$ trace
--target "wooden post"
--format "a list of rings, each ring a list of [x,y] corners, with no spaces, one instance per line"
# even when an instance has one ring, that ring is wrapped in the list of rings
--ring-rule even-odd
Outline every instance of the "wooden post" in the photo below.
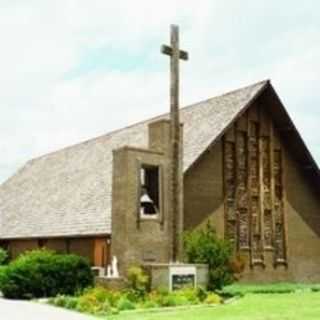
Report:
[[[170,119],[171,123],[170,128],[171,139],[170,154],[170,207],[170,212],[172,220],[172,253],[171,258],[173,262],[175,262],[182,258],[182,241],[181,234],[183,230],[183,216],[181,199],[183,173],[182,172],[181,138],[179,112],[179,59],[188,60],[188,53],[179,49],[179,28],[175,25],[171,25],[171,47],[164,45],[161,48],[161,52],[170,56]]]

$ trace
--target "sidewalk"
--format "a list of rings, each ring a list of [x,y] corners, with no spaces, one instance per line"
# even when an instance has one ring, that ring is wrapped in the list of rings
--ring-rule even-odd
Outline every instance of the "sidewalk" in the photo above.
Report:
[[[6,300],[0,298],[0,319],[3,320],[93,320],[98,318],[91,317],[71,311],[63,309],[40,303],[25,301]]]

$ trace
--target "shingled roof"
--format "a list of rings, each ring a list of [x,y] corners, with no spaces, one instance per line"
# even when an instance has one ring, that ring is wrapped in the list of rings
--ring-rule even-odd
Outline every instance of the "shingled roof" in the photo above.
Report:
[[[30,161],[20,170],[0,187],[0,238],[6,239],[19,238],[73,236],[107,234],[111,234],[112,150],[127,145],[139,147],[148,147],[148,123],[163,118],[168,118],[166,114],[67,148],[51,153]],[[269,81],[264,81],[181,109],[181,120],[184,124],[184,171],[187,171],[200,156],[226,129],[269,84]]]

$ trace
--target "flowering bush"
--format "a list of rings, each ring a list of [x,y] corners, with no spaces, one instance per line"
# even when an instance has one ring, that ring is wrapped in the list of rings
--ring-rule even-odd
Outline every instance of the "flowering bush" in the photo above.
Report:
[[[200,288],[196,289],[184,289],[171,292],[165,291],[152,291],[139,298],[128,293],[128,290],[116,291],[109,290],[99,287],[85,290],[83,294],[78,297],[59,296],[51,299],[48,302],[54,305],[66,308],[70,308],[85,313],[102,316],[105,315],[114,314],[124,310],[143,309],[189,305],[194,305],[202,303],[209,304],[216,304],[222,302],[220,297],[216,294],[207,292],[206,290]]]
[[[232,259],[232,247],[230,242],[223,239],[219,239],[214,229],[209,223],[205,229],[196,230],[186,233],[184,237],[184,247],[187,260],[191,263],[203,263],[209,265],[209,290],[221,289],[224,286],[233,282],[234,276],[230,263]]]

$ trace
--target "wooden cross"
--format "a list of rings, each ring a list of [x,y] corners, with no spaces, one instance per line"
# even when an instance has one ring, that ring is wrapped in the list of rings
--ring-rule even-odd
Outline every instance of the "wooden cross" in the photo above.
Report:
[[[179,107],[179,59],[188,60],[188,52],[179,49],[179,27],[176,25],[171,25],[171,47],[166,45],[161,45],[161,52],[171,57],[170,66],[171,89],[170,92],[171,108],[171,112],[176,111]]]
[[[161,50],[162,53],[170,56],[170,112],[171,134],[170,162],[171,166],[170,175],[170,210],[172,221],[172,254],[171,258],[173,262],[175,262],[182,258],[182,239],[183,223],[182,200],[182,181],[183,177],[182,168],[181,142],[180,131],[179,106],[179,59],[188,60],[188,53],[179,49],[179,28],[175,25],[171,25],[171,47],[166,45],[162,45]]]

